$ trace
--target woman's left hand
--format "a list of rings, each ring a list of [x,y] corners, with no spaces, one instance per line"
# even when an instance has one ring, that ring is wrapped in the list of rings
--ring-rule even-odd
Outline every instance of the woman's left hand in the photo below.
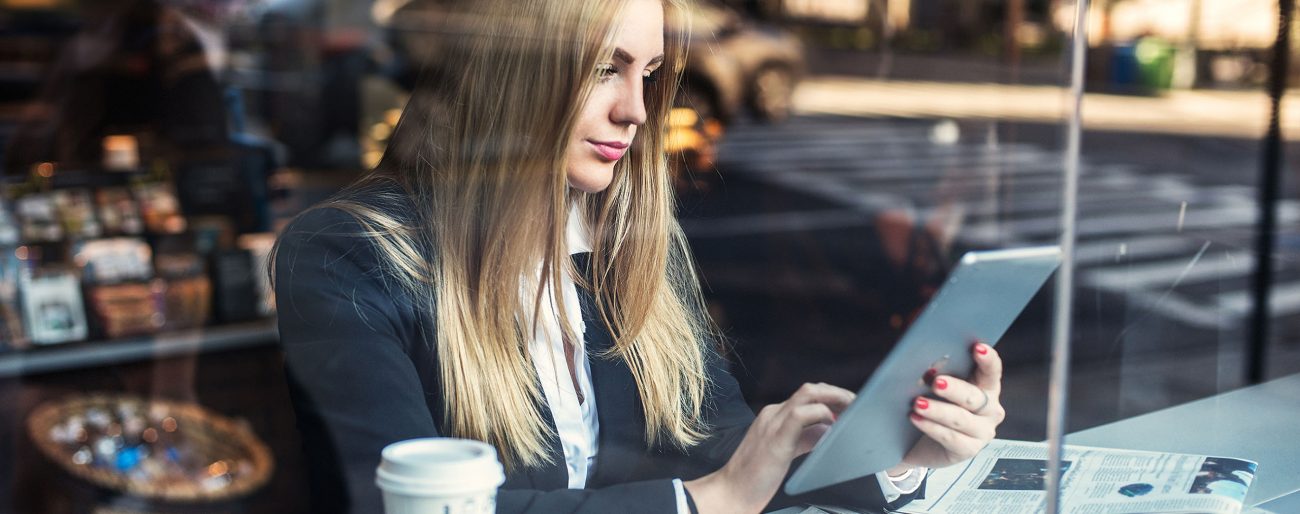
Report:
[[[1000,402],[1002,362],[995,349],[984,343],[975,343],[971,350],[977,367],[971,382],[946,375],[934,376],[930,388],[939,399],[919,397],[914,400],[911,418],[912,423],[923,432],[924,436],[905,456],[902,465],[914,467],[921,466],[936,468],[948,466],[972,458],[996,436],[996,427],[1005,419],[1005,411]]]

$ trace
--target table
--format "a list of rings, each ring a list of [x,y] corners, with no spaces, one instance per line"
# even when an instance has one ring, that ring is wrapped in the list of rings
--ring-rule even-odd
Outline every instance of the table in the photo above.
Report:
[[[1246,499],[1246,505],[1281,514],[1300,513],[1300,373],[1268,382],[1066,435],[1066,444],[1124,449],[1234,457],[1258,462],[1257,476]],[[804,510],[801,506],[771,514],[799,514]]]
[[[1281,514],[1300,512],[1300,495],[1295,493],[1258,505],[1257,507],[1266,511],[1274,513]]]
[[[1256,478],[1246,499],[1246,504],[1281,513],[1300,512],[1300,379],[1298,374],[1071,434],[1066,437],[1066,444],[1232,457],[1256,461],[1258,465]]]

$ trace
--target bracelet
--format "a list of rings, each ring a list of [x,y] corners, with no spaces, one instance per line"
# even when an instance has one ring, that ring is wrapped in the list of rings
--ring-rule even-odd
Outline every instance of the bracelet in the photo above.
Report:
[[[899,476],[895,477],[890,475],[886,472],[887,478],[892,482],[896,483],[904,481],[911,477],[914,472],[915,472],[916,468],[909,468],[906,472]]]

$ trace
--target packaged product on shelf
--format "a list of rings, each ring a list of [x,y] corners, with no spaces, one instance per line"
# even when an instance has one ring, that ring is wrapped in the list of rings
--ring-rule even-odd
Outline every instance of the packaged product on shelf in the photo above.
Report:
[[[0,247],[12,247],[18,244],[20,240],[19,228],[14,216],[10,213],[7,202],[0,196]]]
[[[79,242],[74,245],[73,259],[82,269],[84,278],[88,285],[108,284],[129,281],[145,281],[153,278],[152,257],[152,248],[143,240],[138,238],[120,237]]]
[[[89,302],[99,328],[105,337],[114,338],[155,333],[164,326],[163,307],[164,286],[161,279],[147,282],[133,282],[92,286],[87,288]]]
[[[186,219],[181,215],[180,205],[172,186],[164,182],[152,182],[137,184],[132,188],[139,203],[140,211],[147,231],[154,234],[178,234],[186,230]]]
[[[270,253],[275,243],[276,235],[272,233],[256,233],[254,234],[245,234],[238,239],[238,247],[249,252],[252,258],[253,278],[258,301],[258,315],[269,316],[275,313],[274,291],[269,280],[269,260]]]
[[[59,220],[53,196],[44,192],[22,196],[15,201],[16,213],[20,223],[22,240],[28,242],[51,242],[63,240],[63,227]]]
[[[248,250],[215,250],[210,256],[210,274],[212,278],[214,313],[217,320],[223,322],[247,321],[259,317],[260,306],[257,301],[258,297],[254,276],[257,272],[253,265],[253,259]]]
[[[223,216],[193,216],[189,218],[189,230],[193,237],[193,247],[199,254],[207,256],[217,249],[227,249],[235,246],[236,236],[236,229],[230,218]]]
[[[75,246],[73,259],[81,268],[86,288],[89,308],[98,329],[105,337],[113,338],[154,333],[164,326],[163,302],[164,286],[161,281],[153,280],[152,249],[145,241],[137,238],[122,237],[79,242]]]
[[[83,304],[80,282],[75,272],[59,270],[38,273],[25,283],[20,295],[26,326],[31,343],[41,345],[55,344],[87,339],[89,330]]]
[[[100,221],[106,234],[115,235],[137,235],[143,233],[144,225],[137,202],[133,199],[128,189],[123,187],[111,187],[98,190],[95,195]]]
[[[88,190],[80,189],[59,190],[52,193],[58,216],[64,229],[66,237],[78,239],[99,237],[102,233],[101,226],[95,214],[95,206]]]
[[[3,199],[0,197],[0,351],[24,347],[26,343],[19,308],[19,300],[18,296],[20,279],[24,264],[23,260],[19,258],[19,253],[26,253],[26,248],[20,251],[18,247],[18,228]]]
[[[160,254],[156,260],[157,270],[164,286],[163,307],[165,317],[164,330],[175,330],[201,327],[207,322],[212,310],[212,288],[201,258],[195,252]]]
[[[16,256],[17,249],[11,246],[0,246],[0,351],[12,349],[18,349],[27,345],[19,308],[19,286],[24,262]]]
[[[102,141],[103,152],[102,167],[107,170],[114,171],[137,171],[140,166],[140,157],[139,146],[136,136],[128,134],[106,135]]]

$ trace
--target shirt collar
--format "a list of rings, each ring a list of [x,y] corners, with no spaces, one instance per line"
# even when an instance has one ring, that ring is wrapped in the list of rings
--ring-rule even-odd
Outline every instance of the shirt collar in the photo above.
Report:
[[[566,230],[566,243],[569,255],[592,252],[590,232],[581,211],[576,204],[571,206],[569,213]]]

